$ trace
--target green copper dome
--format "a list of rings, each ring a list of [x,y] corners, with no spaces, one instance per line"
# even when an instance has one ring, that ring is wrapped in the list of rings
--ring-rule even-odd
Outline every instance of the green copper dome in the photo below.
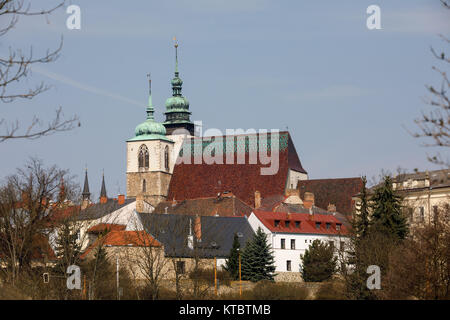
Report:
[[[160,123],[156,122],[153,120],[146,120],[146,121],[138,125],[135,130],[135,136],[152,135],[166,135],[166,130],[164,126]]]
[[[135,137],[128,140],[129,141],[156,140],[155,139],[171,141],[166,138],[166,130],[165,126],[161,123],[156,122],[154,119],[154,109],[152,104],[151,89],[151,82],[149,81],[150,88],[148,105],[146,109],[147,116],[147,120],[135,127]]]
[[[185,97],[181,96],[172,96],[167,99],[165,105],[167,109],[167,110],[176,109],[189,109],[189,103],[187,99]]]

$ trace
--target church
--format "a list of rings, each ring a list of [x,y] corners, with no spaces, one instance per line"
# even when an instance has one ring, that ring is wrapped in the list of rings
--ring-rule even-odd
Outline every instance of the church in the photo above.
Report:
[[[307,171],[303,168],[289,132],[269,133],[266,138],[255,132],[217,137],[203,137],[198,135],[198,131],[190,118],[191,114],[189,102],[182,94],[182,81],[178,68],[178,44],[175,42],[175,72],[172,81],[172,96],[166,100],[165,120],[162,124],[155,121],[151,92],[151,82],[149,78],[149,98],[146,110],[147,115],[146,120],[135,128],[135,135],[126,141],[127,145],[126,186],[127,198],[141,198],[153,207],[164,201],[178,201],[215,196],[225,193],[234,195],[251,207],[255,207],[255,193],[263,198],[276,194],[285,194],[286,189],[296,189],[299,181],[308,179]],[[265,175],[261,173],[268,165],[258,158],[264,146],[267,153],[277,157],[277,167],[273,174]],[[197,155],[209,151],[216,161],[196,161]],[[186,150],[191,151],[192,161],[178,161]]]
[[[107,195],[103,176],[100,203],[91,204],[87,172],[83,192],[83,208],[77,220],[90,222],[82,232],[84,256],[88,258],[92,248],[101,243],[111,250],[147,246],[142,243],[130,242],[129,237],[144,233],[152,238],[148,245],[160,248],[167,259],[177,259],[177,268],[188,270],[194,256],[200,254],[210,268],[213,262],[219,267],[224,265],[236,233],[243,248],[259,227],[265,232],[274,250],[277,279],[283,281],[298,281],[300,267],[299,257],[314,239],[320,239],[342,248],[349,225],[346,217],[352,209],[352,196],[360,190],[361,178],[310,180],[301,162],[290,133],[286,131],[226,130],[235,133],[219,136],[204,136],[191,119],[190,104],[182,92],[183,83],[178,68],[178,44],[175,42],[175,73],[171,82],[172,94],[165,102],[165,121],[161,123],[155,121],[155,109],[152,102],[151,81],[149,77],[149,95],[145,121],[136,126],[133,137],[127,139],[126,168],[126,194],[110,200]],[[98,235],[105,230],[111,230],[111,235],[103,238]]]

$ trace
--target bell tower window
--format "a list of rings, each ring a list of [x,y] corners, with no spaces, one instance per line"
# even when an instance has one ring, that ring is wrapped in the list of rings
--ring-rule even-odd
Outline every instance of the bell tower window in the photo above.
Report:
[[[149,167],[149,154],[147,146],[143,144],[143,145],[140,146],[138,156],[138,162],[139,168],[144,168],[148,169]]]
[[[142,192],[146,192],[146,181],[144,178],[142,185]]]

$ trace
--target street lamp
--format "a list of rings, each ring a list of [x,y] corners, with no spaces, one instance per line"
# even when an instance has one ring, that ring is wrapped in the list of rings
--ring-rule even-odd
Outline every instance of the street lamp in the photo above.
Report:
[[[239,276],[240,292],[240,298],[242,298],[242,287],[241,270],[241,259],[240,248],[237,248],[239,260]]]

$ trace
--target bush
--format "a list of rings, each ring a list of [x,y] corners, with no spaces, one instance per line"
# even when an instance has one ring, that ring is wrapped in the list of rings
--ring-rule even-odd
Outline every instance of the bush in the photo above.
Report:
[[[319,240],[314,240],[313,242],[301,257],[302,263],[302,276],[305,282],[320,282],[324,281],[329,280],[336,271],[336,267],[337,259],[334,255],[334,247],[330,245]]]
[[[343,283],[335,281],[330,281],[322,283],[315,295],[315,299],[318,300],[346,300],[345,291],[345,286]]]
[[[193,271],[189,274],[189,278],[192,280],[196,279],[201,281],[202,282],[206,283],[211,286],[214,286],[214,269],[213,269],[207,268],[209,269],[198,269],[197,271]],[[224,270],[217,270],[217,275],[218,285],[223,285],[230,286],[231,282],[231,278],[228,272]]]
[[[219,299],[228,300],[240,300],[238,299],[247,300],[305,300],[308,295],[308,288],[302,287],[295,283],[277,283],[265,280],[261,280],[263,281],[258,282],[253,289],[243,290],[241,298],[239,294],[239,291],[221,295]]]

